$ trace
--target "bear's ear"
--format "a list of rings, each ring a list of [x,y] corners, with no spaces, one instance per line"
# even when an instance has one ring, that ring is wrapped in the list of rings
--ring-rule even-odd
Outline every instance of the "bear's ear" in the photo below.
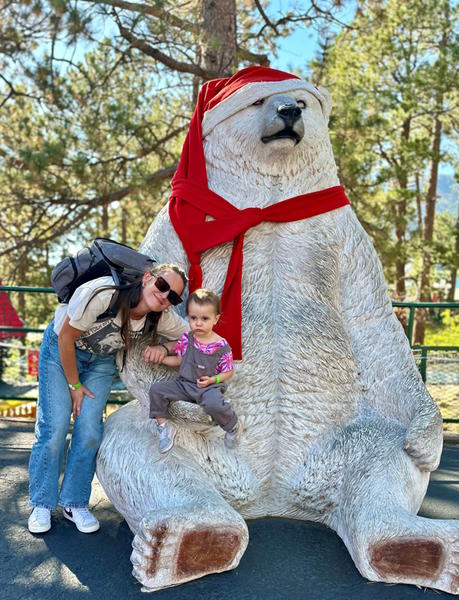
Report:
[[[323,99],[321,101],[322,111],[327,122],[327,124],[331,113],[332,103],[331,96],[328,90],[320,84],[317,88],[321,95]]]

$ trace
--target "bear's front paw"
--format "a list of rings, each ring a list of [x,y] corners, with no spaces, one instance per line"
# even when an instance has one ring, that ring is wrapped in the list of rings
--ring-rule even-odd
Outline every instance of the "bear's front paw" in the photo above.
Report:
[[[442,419],[440,413],[437,413],[426,426],[425,419],[414,420],[408,428],[405,440],[404,449],[420,469],[426,471],[433,471],[438,468],[442,450],[442,439],[443,435],[442,428]]]

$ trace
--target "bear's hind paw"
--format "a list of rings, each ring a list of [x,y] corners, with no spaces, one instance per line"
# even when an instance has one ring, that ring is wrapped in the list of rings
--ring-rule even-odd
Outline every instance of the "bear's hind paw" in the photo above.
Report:
[[[143,586],[143,591],[153,591],[172,586],[212,573],[226,571],[236,567],[247,545],[248,537],[245,523],[211,520],[200,514],[193,518],[189,510],[184,510],[183,515],[170,513],[168,517],[165,510],[157,513],[155,518],[142,521],[140,528],[133,541],[133,551],[131,555],[133,566],[133,574]]]
[[[453,594],[459,594],[459,539],[446,544],[444,540],[432,538],[417,538],[413,537],[390,540],[377,543],[371,548],[371,565],[384,581],[411,583],[417,585],[435,588]]]

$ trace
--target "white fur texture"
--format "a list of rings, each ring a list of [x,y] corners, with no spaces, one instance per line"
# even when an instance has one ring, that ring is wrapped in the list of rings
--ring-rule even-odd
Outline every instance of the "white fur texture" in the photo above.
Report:
[[[212,516],[215,527],[233,525],[243,537],[239,559],[248,541],[242,518],[277,516],[321,521],[336,530],[346,544],[360,572],[368,579],[419,584],[458,593],[459,522],[416,518],[428,484],[429,472],[438,467],[442,446],[442,425],[440,413],[423,385],[401,326],[394,315],[379,261],[369,239],[349,206],[305,220],[287,223],[263,223],[245,233],[242,285],[242,325],[243,361],[237,363],[227,393],[244,426],[240,444],[234,452],[224,449],[222,430],[212,425],[197,406],[177,402],[170,410],[178,429],[175,446],[166,458],[159,458],[156,436],[148,419],[148,387],[152,381],[174,376],[171,370],[143,365],[138,348],[129,359],[123,380],[138,399],[109,417],[99,455],[97,473],[111,501],[124,516],[135,534],[134,573],[149,591],[181,582],[173,574],[173,550],[181,541],[171,536],[160,573],[151,578],[147,567],[152,543],[151,531],[159,516],[176,524],[177,514],[197,528],[204,513]],[[239,208],[264,207],[284,199],[339,184],[327,128],[327,119],[317,98],[303,89],[290,94],[307,105],[302,114],[305,134],[299,145],[288,139],[262,144],[263,132],[275,126],[276,95],[260,106],[250,106],[218,123],[204,141],[209,187]],[[371,561],[371,546],[385,540],[439,541],[442,549],[441,567],[426,577],[408,572],[378,573]],[[172,227],[165,207],[149,230],[142,246],[157,258],[188,266],[183,248]],[[226,244],[202,254],[204,285],[221,293],[232,245]]]

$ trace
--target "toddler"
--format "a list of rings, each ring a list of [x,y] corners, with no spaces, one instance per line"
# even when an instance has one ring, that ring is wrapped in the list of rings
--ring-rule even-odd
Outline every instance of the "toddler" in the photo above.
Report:
[[[177,379],[152,384],[150,391],[150,418],[156,419],[159,436],[159,452],[164,453],[172,449],[176,432],[175,425],[166,419],[169,402],[179,400],[198,403],[226,432],[224,442],[226,447],[231,449],[236,446],[238,439],[238,419],[230,404],[224,400],[223,392],[226,388],[226,382],[233,374],[233,364],[232,351],[226,340],[212,331],[220,316],[220,299],[215,293],[207,289],[198,289],[189,296],[186,307],[190,331],[183,334],[177,343],[171,356],[167,347],[168,354],[161,363],[170,366],[180,366]]]

